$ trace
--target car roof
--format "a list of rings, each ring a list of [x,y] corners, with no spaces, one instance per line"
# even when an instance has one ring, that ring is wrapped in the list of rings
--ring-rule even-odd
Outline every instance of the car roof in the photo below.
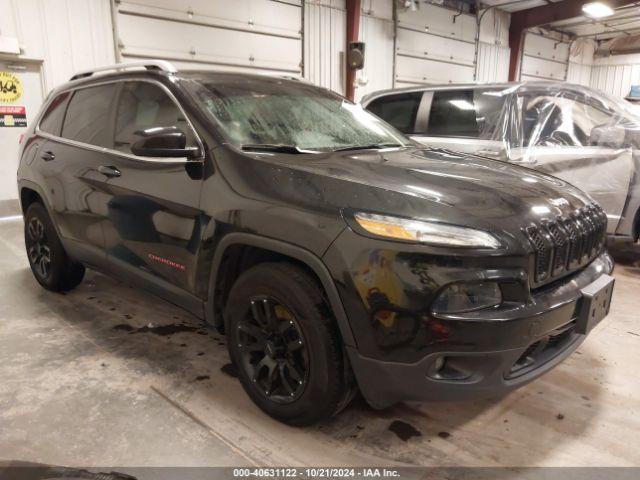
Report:
[[[496,90],[502,89],[535,90],[547,90],[552,91],[560,89],[567,91],[571,90],[584,92],[587,87],[556,81],[540,81],[508,82],[486,83],[470,83],[448,84],[432,85],[414,86],[401,88],[380,90],[366,95],[359,102],[365,106],[373,100],[385,96],[403,93],[453,90],[468,89],[477,90],[483,89]]]

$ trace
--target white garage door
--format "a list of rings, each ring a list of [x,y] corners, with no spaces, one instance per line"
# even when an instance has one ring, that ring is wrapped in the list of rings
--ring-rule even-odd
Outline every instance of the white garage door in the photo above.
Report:
[[[528,32],[525,37],[520,78],[524,81],[529,80],[558,80],[562,81],[566,80],[567,71],[569,56],[569,43],[550,38],[534,33]]]
[[[475,16],[436,6],[423,2],[419,2],[419,7],[416,11],[398,8],[397,15],[396,63],[395,74],[395,86],[400,87],[419,84],[450,83],[462,83],[473,82],[475,67],[474,63],[476,30]]]
[[[114,16],[118,42],[117,50],[122,61],[135,61],[143,58],[156,58],[170,60],[180,68],[207,68],[258,71],[299,76],[301,72],[302,52],[302,23],[301,0],[192,0],[188,3],[180,0],[133,0],[116,3]]]

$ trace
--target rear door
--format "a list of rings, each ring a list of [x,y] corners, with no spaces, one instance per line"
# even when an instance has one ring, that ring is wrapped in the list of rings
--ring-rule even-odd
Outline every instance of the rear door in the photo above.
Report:
[[[153,158],[136,156],[132,151],[132,145],[142,138],[143,133],[164,127],[178,127],[187,137],[187,146],[202,146],[185,113],[167,88],[156,81],[138,80],[123,82],[118,91],[114,120],[113,147],[115,151],[102,165],[102,169],[108,176],[106,183],[112,196],[108,204],[108,221],[105,227],[106,248],[110,263],[125,274],[141,278],[167,292],[176,289],[195,292],[196,259],[201,245],[202,229],[205,221],[199,208],[202,179],[202,163],[181,158]]]
[[[105,148],[109,147],[112,134],[110,128],[116,89],[115,83],[85,87],[59,94],[49,105],[39,125],[39,134],[47,140],[39,149],[35,161],[39,162],[38,168],[34,169],[40,177],[39,182],[45,188],[55,220],[66,247],[74,257],[90,264],[102,264],[104,259],[104,239],[102,227],[105,221],[110,194],[104,187],[104,176],[100,174],[99,168],[108,158]]]
[[[477,154],[499,159],[506,159],[505,138],[506,133],[503,128],[505,116],[504,108],[506,96],[500,95],[500,90],[478,89],[446,89],[424,93],[428,96],[427,105],[421,113],[425,118],[418,118],[418,122],[422,127],[422,132],[418,132],[411,137],[424,145],[449,149],[460,152]]]
[[[631,148],[614,148],[601,144],[592,134],[593,129],[611,124],[612,118],[611,113],[586,100],[562,94],[543,93],[524,93],[518,97],[519,114],[522,121],[517,123],[522,126],[518,142],[520,146],[509,153],[511,161],[545,172],[563,179],[588,193],[604,208],[608,218],[608,233],[615,233],[624,208],[633,174],[633,160]]]

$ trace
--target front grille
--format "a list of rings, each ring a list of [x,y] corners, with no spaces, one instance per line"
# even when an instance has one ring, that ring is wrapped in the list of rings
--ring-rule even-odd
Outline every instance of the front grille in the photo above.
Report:
[[[553,220],[545,220],[539,224],[531,225],[525,228],[525,233],[534,249],[534,283],[538,285],[576,269],[588,263],[601,252],[604,246],[606,237],[607,217],[601,207],[592,204],[566,216],[560,216]]]

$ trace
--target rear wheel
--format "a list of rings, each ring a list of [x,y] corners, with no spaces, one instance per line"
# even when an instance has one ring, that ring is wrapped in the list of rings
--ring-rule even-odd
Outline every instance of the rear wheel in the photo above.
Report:
[[[288,263],[263,263],[244,272],[231,289],[225,314],[226,328],[230,356],[237,369],[243,388],[257,405],[270,416],[291,425],[307,425],[332,415],[345,405],[344,398],[352,389],[346,374],[341,340],[334,321],[327,313],[322,292],[316,281],[302,269]]]
[[[27,254],[31,269],[36,279],[44,288],[54,291],[67,291],[73,289],[82,281],[85,271],[84,266],[71,260],[66,253],[44,206],[37,202],[30,205],[25,214],[25,224],[24,231]]]

